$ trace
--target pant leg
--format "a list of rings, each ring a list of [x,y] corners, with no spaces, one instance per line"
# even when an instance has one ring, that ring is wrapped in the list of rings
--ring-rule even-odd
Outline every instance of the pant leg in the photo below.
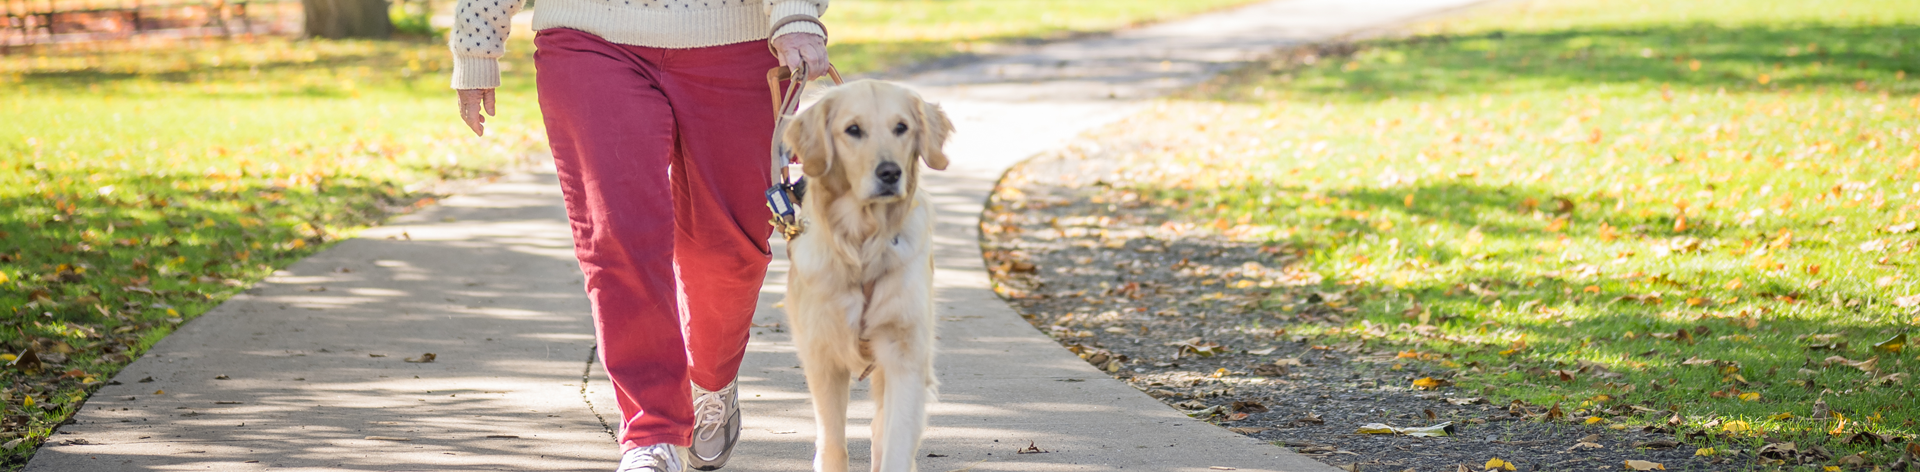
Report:
[[[692,380],[705,389],[719,389],[734,380],[744,355],[753,316],[769,262],[770,211],[765,207],[764,192],[769,183],[768,152],[775,122],[764,74],[777,65],[764,40],[703,48],[668,50],[661,85],[673,107],[680,143],[675,152],[673,184],[676,227],[674,255],[682,285]]]
[[[659,443],[687,445],[693,419],[685,344],[680,326],[672,255],[674,250],[673,197],[669,191],[669,166],[677,138],[671,103],[659,87],[658,57],[648,57],[647,50],[613,44],[588,33],[567,29],[548,29],[537,33],[535,60],[539,98],[566,204],[578,258],[593,309],[600,360],[608,373],[623,416],[618,437],[624,449]]]

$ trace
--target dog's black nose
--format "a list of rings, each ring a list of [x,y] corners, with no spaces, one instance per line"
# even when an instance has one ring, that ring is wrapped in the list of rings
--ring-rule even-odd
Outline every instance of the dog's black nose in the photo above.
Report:
[[[883,162],[876,168],[876,175],[882,183],[889,184],[896,184],[900,179],[902,172],[901,166],[893,162]]]

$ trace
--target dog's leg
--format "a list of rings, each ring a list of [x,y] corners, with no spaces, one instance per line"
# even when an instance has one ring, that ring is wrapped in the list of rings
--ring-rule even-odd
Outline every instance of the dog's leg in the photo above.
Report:
[[[815,472],[848,472],[849,460],[846,441],[847,413],[850,391],[851,374],[845,369],[827,362],[803,362],[808,388],[813,400],[817,427],[816,452],[814,467]]]
[[[886,437],[886,420],[889,415],[887,389],[888,371],[877,366],[872,374],[869,387],[871,399],[874,403],[875,414],[870,424],[870,470],[876,472],[883,470],[883,458],[887,455],[885,450],[890,445],[882,439]]]
[[[916,454],[926,424],[926,403],[930,401],[928,376],[931,366],[915,348],[893,345],[894,352],[882,353],[876,352],[876,359],[881,359],[882,365],[877,367],[873,388],[876,393],[877,410],[873,426],[873,472],[911,472],[917,470]]]

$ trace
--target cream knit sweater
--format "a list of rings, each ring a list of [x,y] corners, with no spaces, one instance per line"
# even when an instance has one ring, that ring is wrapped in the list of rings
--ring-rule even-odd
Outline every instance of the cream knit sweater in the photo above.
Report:
[[[532,29],[571,28],[597,35],[614,43],[663,48],[692,48],[730,44],[770,38],[768,30],[774,21],[793,15],[821,16],[830,0],[539,0],[532,21]],[[450,45],[453,55],[452,87],[456,89],[494,88],[499,86],[498,58],[503,55],[512,17],[521,7],[522,0],[459,0]],[[798,32],[825,35],[821,28],[809,22],[791,22],[771,36]]]

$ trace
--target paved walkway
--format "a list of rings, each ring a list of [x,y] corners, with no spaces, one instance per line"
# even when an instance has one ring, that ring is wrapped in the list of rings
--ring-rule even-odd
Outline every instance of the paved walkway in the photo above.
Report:
[[[30,471],[191,470],[610,470],[618,455],[601,418],[617,419],[602,371],[591,363],[592,329],[553,177],[539,174],[508,177],[403,218],[302,261],[186,325],[103,387],[27,466]],[[941,393],[919,464],[923,470],[1025,471],[1194,470],[1330,471],[1323,464],[1184,416],[1079,360],[1031,327],[991,292],[978,249],[976,223],[985,197],[1006,167],[1092,127],[1120,118],[1145,99],[1194,82],[1279,46],[1387,25],[1478,0],[1283,0],[1092,39],[1049,45],[1006,57],[902,78],[948,108],[959,131],[950,147],[952,168],[925,176],[937,210]],[[813,427],[801,374],[776,303],[784,293],[785,263],[777,260],[767,282],[742,377],[745,438],[727,471],[810,469]],[[870,402],[855,403],[854,467],[863,469]],[[407,361],[429,351],[438,357],[428,364]],[[1030,444],[1050,453],[1016,454]]]

